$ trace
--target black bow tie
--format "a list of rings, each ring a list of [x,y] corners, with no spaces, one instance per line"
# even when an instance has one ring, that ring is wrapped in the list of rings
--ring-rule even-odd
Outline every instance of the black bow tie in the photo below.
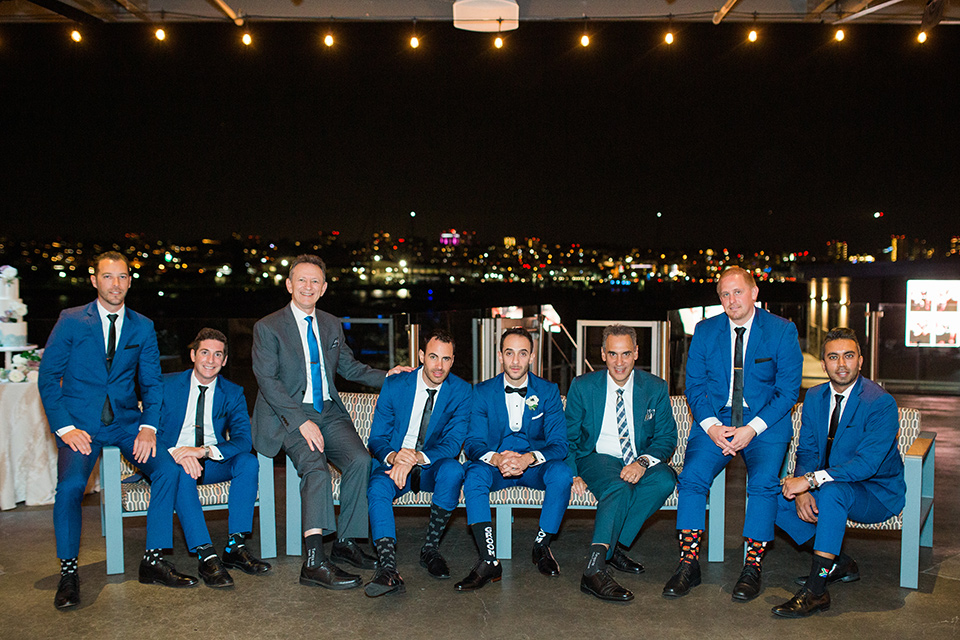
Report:
[[[527,393],[527,387],[516,387],[506,386],[505,390],[507,394],[514,393],[518,393],[521,397],[525,397]]]

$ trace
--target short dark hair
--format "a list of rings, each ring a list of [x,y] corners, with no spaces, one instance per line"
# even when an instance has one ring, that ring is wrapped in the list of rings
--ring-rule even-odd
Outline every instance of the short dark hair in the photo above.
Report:
[[[602,348],[605,349],[608,337],[613,336],[630,336],[635,346],[638,344],[636,332],[633,327],[617,323],[605,327],[602,334]]]
[[[533,338],[530,332],[522,326],[517,326],[506,329],[501,336],[499,348],[501,352],[503,351],[505,339],[509,336],[514,335],[518,335],[527,339],[530,345],[531,353],[533,350]]]
[[[724,278],[736,275],[740,275],[748,286],[751,288],[756,287],[756,282],[751,272],[738,266],[733,266],[724,270],[719,277],[717,281],[716,287],[718,295],[720,294],[720,289],[721,283]]]
[[[426,334],[421,334],[421,344],[420,349],[425,352],[428,344],[433,339],[446,344],[450,344],[455,354],[456,347],[456,343],[452,334],[447,330],[440,328],[436,328]]]
[[[124,263],[129,274],[130,266],[128,259],[122,254],[116,251],[111,250],[98,254],[93,261],[94,273],[96,276],[99,272],[99,266],[102,261],[107,260],[118,261]]]
[[[831,341],[838,340],[851,340],[856,343],[858,354],[862,355],[859,342],[856,333],[853,329],[846,327],[836,327],[829,330],[825,335],[821,344],[820,357],[821,361],[824,360],[826,352],[826,344]]]
[[[326,280],[326,266],[323,260],[318,256],[310,254],[302,254],[293,259],[289,267],[287,278],[291,279],[295,267],[304,263],[316,265],[320,268]]]
[[[189,344],[189,350],[194,352],[198,349],[201,342],[205,340],[216,340],[222,342],[224,346],[223,352],[225,357],[228,355],[227,346],[227,338],[225,334],[218,330],[206,327],[201,329],[194,340]]]

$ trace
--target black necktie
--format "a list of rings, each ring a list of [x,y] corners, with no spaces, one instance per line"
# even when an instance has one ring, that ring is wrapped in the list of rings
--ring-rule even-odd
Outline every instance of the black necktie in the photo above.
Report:
[[[428,397],[424,407],[420,422],[419,431],[416,446],[416,451],[421,451],[424,443],[426,434],[432,414],[437,389],[426,389]],[[411,471],[411,491],[417,494],[420,490],[421,469],[420,465],[416,465]]]
[[[204,430],[203,426],[204,422],[205,402],[205,393],[208,388],[208,386],[198,385],[199,393],[196,410],[195,421],[195,447],[204,447]],[[200,460],[202,470],[201,475],[197,482],[202,484],[203,474],[203,461]]]
[[[842,404],[844,397],[842,394],[836,394],[835,399],[836,403],[830,419],[824,462],[825,466],[829,468],[829,459],[832,446],[836,433],[839,424],[839,420],[842,413]]]
[[[518,387],[506,386],[505,390],[507,394],[514,393],[518,393],[521,397],[525,397],[527,392],[527,387]]]
[[[744,386],[743,369],[743,336],[746,330],[746,327],[736,327],[735,331],[737,335],[735,343],[734,354],[733,381],[733,389],[731,407],[731,420],[732,426],[736,427],[743,426],[743,390]]]
[[[116,348],[116,321],[119,314],[108,314],[107,317],[110,321],[110,326],[108,331],[108,335],[106,353],[106,367],[109,374],[115,354]],[[111,424],[114,419],[114,414],[110,404],[109,395],[107,395],[101,413],[101,421],[106,425]]]

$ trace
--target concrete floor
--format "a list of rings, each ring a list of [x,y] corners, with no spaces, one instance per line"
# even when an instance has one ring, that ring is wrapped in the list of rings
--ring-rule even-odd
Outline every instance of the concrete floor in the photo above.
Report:
[[[426,510],[399,509],[399,567],[407,585],[407,594],[370,600],[359,590],[335,592],[298,585],[299,557],[274,558],[274,572],[258,578],[234,571],[235,589],[220,592],[201,586],[181,591],[137,583],[136,569],[145,541],[145,520],[133,519],[126,522],[126,574],[107,577],[96,495],[86,499],[81,557],[82,605],[74,611],[59,612],[51,605],[58,581],[50,507],[21,507],[0,514],[0,638],[148,638],[371,638],[393,636],[440,638],[613,638],[619,636],[671,638],[758,638],[786,634],[802,638],[960,638],[960,509],[956,487],[960,476],[960,397],[898,396],[898,403],[923,410],[923,428],[938,432],[934,549],[921,549],[919,590],[899,589],[899,533],[850,531],[845,549],[860,563],[862,581],[832,587],[833,608],[806,620],[782,620],[771,615],[770,608],[794,594],[793,578],[809,569],[809,557],[779,534],[764,563],[764,591],[754,602],[733,604],[729,593],[740,571],[744,468],[738,459],[728,470],[726,563],[703,563],[703,584],[681,600],[663,599],[660,589],[677,564],[674,512],[660,512],[647,524],[631,553],[648,567],[645,575],[616,577],[638,596],[631,604],[606,604],[579,592],[578,583],[592,531],[592,512],[570,511],[553,549],[564,571],[558,579],[541,577],[529,560],[529,547],[537,526],[537,511],[520,512],[514,526],[514,560],[504,562],[504,580],[467,595],[455,592],[452,585],[467,574],[477,554],[462,509],[455,516],[441,546],[454,574],[452,580],[434,581],[418,565],[417,556],[426,522]],[[188,555],[179,531],[172,559],[181,570],[196,575],[196,560]],[[219,550],[226,535],[226,511],[208,512],[209,527]],[[282,507],[278,539],[283,540]]]

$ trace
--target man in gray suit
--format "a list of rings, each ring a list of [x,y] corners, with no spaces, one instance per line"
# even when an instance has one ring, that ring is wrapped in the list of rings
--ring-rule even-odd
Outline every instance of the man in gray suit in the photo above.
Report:
[[[300,584],[343,590],[361,586],[361,577],[341,570],[333,561],[346,562],[362,569],[375,569],[376,559],[362,550],[355,539],[368,537],[367,489],[371,464],[369,456],[334,385],[335,375],[379,389],[387,375],[411,368],[398,366],[386,373],[358,362],[346,343],[339,319],[315,307],[327,288],[325,263],[317,256],[301,255],[292,262],[286,284],[292,303],[258,321],[254,327],[252,361],[259,388],[251,426],[255,449],[266,456],[276,456],[282,447],[290,456],[301,479],[302,518],[306,556],[300,575]],[[329,462],[342,471],[339,524],[335,519]],[[324,552],[323,534],[338,533],[329,559]]]

